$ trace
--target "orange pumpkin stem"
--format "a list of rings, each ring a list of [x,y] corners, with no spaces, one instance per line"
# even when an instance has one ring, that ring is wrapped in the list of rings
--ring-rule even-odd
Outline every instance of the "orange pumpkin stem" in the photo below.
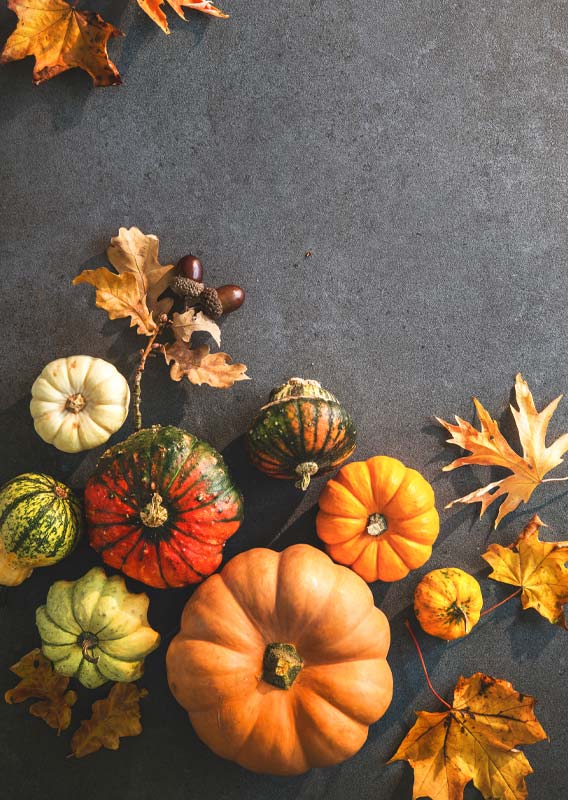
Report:
[[[266,646],[263,658],[263,673],[262,677],[264,681],[280,689],[290,689],[304,665],[303,660],[297,651],[294,645],[285,643],[271,643]]]
[[[375,513],[369,516],[366,531],[369,535],[374,536],[378,536],[385,532],[388,528],[388,524],[386,519],[381,513]]]
[[[155,491],[150,501],[140,513],[140,518],[143,524],[147,527],[154,528],[160,527],[168,520],[168,511],[162,504],[162,497]]]

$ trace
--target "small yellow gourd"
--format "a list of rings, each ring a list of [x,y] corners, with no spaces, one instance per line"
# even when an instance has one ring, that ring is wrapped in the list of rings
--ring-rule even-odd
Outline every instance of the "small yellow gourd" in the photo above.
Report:
[[[72,453],[91,449],[106,442],[122,425],[127,417],[130,399],[130,391],[126,380],[113,365],[102,359],[89,356],[71,356],[50,362],[43,370],[32,386],[32,397],[30,408],[36,431],[42,439],[64,452]]]
[[[414,608],[416,616],[423,630],[429,634],[445,640],[453,640],[467,635],[478,622],[483,602],[480,586],[475,578],[459,568],[441,568],[433,571],[424,576],[416,588],[414,598]]]

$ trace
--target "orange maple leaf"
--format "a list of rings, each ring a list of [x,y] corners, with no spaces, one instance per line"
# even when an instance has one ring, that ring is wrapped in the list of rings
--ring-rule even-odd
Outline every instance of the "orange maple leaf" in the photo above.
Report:
[[[120,745],[120,737],[139,735],[142,731],[140,704],[140,700],[149,694],[146,689],[139,690],[134,683],[115,683],[106,698],[95,702],[92,707],[92,715],[91,719],[83,721],[73,735],[71,742],[72,753],[75,757],[80,758],[95,752],[104,747],[108,749],[117,750]]]
[[[228,15],[223,12],[210,2],[206,0],[166,0],[169,4],[178,15],[182,19],[186,20],[183,9],[187,8],[220,18],[228,18]],[[166,15],[162,7],[164,0],[137,0],[138,4],[145,12],[166,34],[170,33]]]
[[[499,429],[498,424],[489,414],[477,399],[473,398],[481,426],[481,431],[456,415],[457,426],[436,418],[452,435],[448,442],[470,451],[472,455],[461,457],[444,467],[446,472],[468,464],[501,466],[511,471],[511,475],[501,480],[493,482],[449,503],[446,509],[457,503],[481,503],[480,517],[497,498],[505,497],[499,509],[495,523],[495,529],[503,517],[517,508],[521,502],[527,502],[538,485],[544,482],[567,479],[544,479],[545,475],[563,461],[562,456],[568,449],[568,432],[547,448],[545,441],[548,424],[563,395],[553,400],[542,412],[537,412],[531,393],[521,374],[517,374],[515,385],[517,408],[510,406],[516,424],[523,452],[522,457],[512,449]]]
[[[120,85],[121,79],[116,67],[108,57],[107,46],[108,40],[124,34],[96,13],[78,10],[63,0],[8,0],[8,6],[18,17],[18,25],[7,41],[0,57],[0,64],[22,59],[28,56],[35,56],[35,64],[33,72],[33,83],[39,84],[71,68],[78,67],[86,71],[92,78],[95,86]]]
[[[460,677],[454,691],[453,705],[443,712],[417,712],[418,719],[388,763],[406,759],[414,770],[413,798],[431,798],[435,800],[462,800],[465,787],[471,780],[486,800],[524,800],[527,796],[525,777],[533,771],[525,755],[516,746],[520,744],[530,744],[548,738],[534,714],[534,698],[515,691],[509,682],[478,673],[468,678]]]
[[[32,698],[39,700],[30,706],[29,710],[32,715],[42,719],[51,727],[60,732],[69,727],[71,720],[71,709],[77,699],[77,694],[71,690],[67,691],[69,678],[55,672],[51,663],[43,654],[40,649],[33,649],[9,669],[21,679],[16,686],[5,693],[5,701],[9,704],[20,703]]]
[[[521,601],[523,608],[533,608],[546,619],[555,624],[567,629],[564,607],[568,602],[568,569],[565,565],[568,561],[568,542],[554,542],[542,541],[539,537],[539,528],[545,525],[535,514],[519,536],[516,542],[508,547],[493,543],[481,557],[494,569],[488,577],[497,581],[520,587]]]

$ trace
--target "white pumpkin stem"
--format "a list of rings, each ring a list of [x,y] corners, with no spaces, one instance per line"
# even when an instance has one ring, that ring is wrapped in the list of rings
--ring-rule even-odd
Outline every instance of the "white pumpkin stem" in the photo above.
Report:
[[[64,409],[74,414],[78,414],[84,409],[87,404],[87,401],[81,393],[76,393],[68,396]]]

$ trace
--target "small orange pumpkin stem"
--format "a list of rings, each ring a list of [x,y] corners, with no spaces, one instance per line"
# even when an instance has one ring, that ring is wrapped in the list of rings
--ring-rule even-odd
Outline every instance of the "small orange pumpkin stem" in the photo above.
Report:
[[[302,491],[306,491],[310,483],[311,477],[315,475],[318,472],[319,468],[318,464],[314,462],[304,462],[295,467],[295,473],[299,476],[299,480],[295,483],[295,487],[301,489]]]
[[[388,524],[386,519],[381,513],[375,513],[369,516],[366,531],[370,536],[379,536],[387,530]]]
[[[431,682],[420,646],[408,620],[404,623],[412,639],[417,651],[425,677],[427,683],[429,688],[435,697],[446,707],[451,710],[452,706],[435,690]]]
[[[294,645],[285,643],[271,643],[266,646],[263,658],[263,673],[262,677],[264,681],[280,689],[290,689],[304,665],[303,660],[297,651]]]

